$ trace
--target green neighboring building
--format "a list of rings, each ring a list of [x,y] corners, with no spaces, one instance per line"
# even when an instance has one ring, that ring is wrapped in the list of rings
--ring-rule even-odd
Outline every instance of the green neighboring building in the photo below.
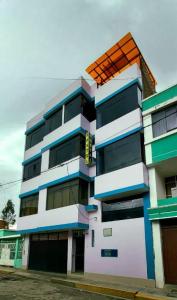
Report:
[[[145,143],[146,163],[149,170],[150,197],[151,205],[149,212],[149,218],[152,222],[155,263],[155,267],[156,283],[158,287],[163,287],[165,283],[173,284],[177,284],[177,85],[174,85],[159,93],[147,98],[143,102],[143,113],[144,127]]]
[[[22,240],[21,235],[16,232],[17,231],[6,229],[0,229],[0,265],[7,266],[9,266],[17,268],[21,268],[22,264]]]

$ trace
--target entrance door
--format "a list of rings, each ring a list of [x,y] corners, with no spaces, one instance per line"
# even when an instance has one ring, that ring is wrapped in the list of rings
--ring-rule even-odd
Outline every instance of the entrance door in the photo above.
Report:
[[[29,265],[29,269],[46,271],[53,272],[66,273],[67,271],[67,240],[52,240],[36,241],[31,240],[30,245]]]
[[[78,272],[84,272],[84,240],[85,240],[84,236],[80,236],[75,238],[76,246],[75,263],[75,271]]]
[[[170,221],[162,222],[162,230],[163,248],[164,268],[165,278],[165,282],[171,284],[177,284],[177,221],[175,220],[168,220]]]

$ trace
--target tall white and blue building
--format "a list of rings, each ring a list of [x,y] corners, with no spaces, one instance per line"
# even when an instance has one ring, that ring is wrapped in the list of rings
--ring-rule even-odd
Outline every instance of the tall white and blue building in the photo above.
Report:
[[[142,99],[154,93],[155,89],[155,80],[132,36],[129,33],[86,69],[94,80],[91,86],[83,77],[77,80],[45,106],[42,112],[27,123],[26,136],[26,144],[23,165],[23,178],[20,197],[20,211],[18,221],[18,229],[24,237],[23,262],[23,267],[31,269],[69,273],[82,272],[87,276],[109,276],[113,278],[124,278],[150,282],[154,283],[154,268],[152,231],[147,211],[150,205],[148,174],[145,162],[144,139],[141,105]]]

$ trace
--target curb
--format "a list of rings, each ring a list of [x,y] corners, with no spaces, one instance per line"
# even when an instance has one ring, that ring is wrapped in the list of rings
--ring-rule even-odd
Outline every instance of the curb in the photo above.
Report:
[[[142,292],[138,292],[137,290],[125,289],[120,289],[105,287],[97,285],[81,283],[79,283],[75,281],[70,280],[70,281],[56,278],[52,278],[50,281],[54,283],[57,283],[66,286],[79,289],[84,290],[95,293],[98,293],[104,295],[114,296],[126,299],[133,300],[168,300],[175,299],[170,297],[169,297],[161,295],[155,295]]]
[[[165,300],[176,299],[174,298],[161,295],[157,295],[149,294],[141,292],[138,292],[135,297],[135,299],[140,300]]]
[[[97,285],[90,284],[80,283],[73,281],[62,280],[60,279],[55,278],[51,279],[51,282],[56,283],[58,283],[66,286],[84,290],[95,293],[99,293],[100,294],[114,296],[126,299],[133,300],[134,300],[137,292],[135,290],[117,289],[105,287]]]

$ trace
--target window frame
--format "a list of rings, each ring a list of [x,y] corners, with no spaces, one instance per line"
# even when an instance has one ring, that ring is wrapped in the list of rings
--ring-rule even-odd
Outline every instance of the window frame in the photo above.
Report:
[[[21,198],[20,204],[20,208],[19,217],[23,217],[33,215],[38,213],[39,196],[39,193],[35,193],[35,194]],[[36,205],[36,207],[32,207],[31,204],[31,202],[34,202]],[[29,204],[30,205],[23,208],[22,206],[25,204]],[[29,210],[33,208],[35,210],[36,208],[36,212]],[[26,213],[23,212],[23,209],[24,211],[26,207]]]
[[[36,159],[31,162],[28,162],[30,163],[24,165],[23,170],[23,182],[24,182],[40,175],[41,173],[41,165],[42,157],[40,157]],[[37,170],[36,165],[39,164],[39,169],[36,171],[34,171],[34,165]],[[33,167],[33,171],[31,171],[35,173],[30,175],[29,172],[30,174],[30,168]],[[25,176],[25,173],[29,173],[27,174]]]
[[[177,129],[177,103],[173,104],[165,107],[153,113],[152,114],[152,128],[153,138],[156,138],[173,130]],[[168,127],[170,123],[170,120],[168,125],[167,119],[168,120],[170,116],[174,116],[174,120],[176,114],[176,125],[172,128],[169,129]],[[175,113],[169,114],[168,113],[170,109],[174,109],[176,111],[174,112]],[[160,116],[160,114],[163,115],[160,119],[160,117],[158,119],[158,115]],[[158,131],[159,129],[159,133]]]
[[[76,178],[76,179],[71,180],[48,188],[47,190],[46,211],[60,208],[70,206],[76,204],[88,205],[88,182],[80,178]],[[75,192],[74,198],[73,196],[73,192]],[[57,192],[59,197],[57,200]],[[64,193],[68,193],[66,194],[64,198]],[[67,200],[66,202],[66,198],[68,198]]]

